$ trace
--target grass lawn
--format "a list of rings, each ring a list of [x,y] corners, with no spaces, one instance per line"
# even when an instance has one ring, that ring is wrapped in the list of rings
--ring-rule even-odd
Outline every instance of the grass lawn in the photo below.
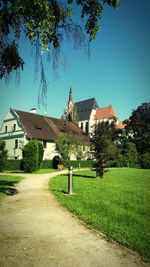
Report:
[[[95,178],[95,173],[92,171],[82,171],[74,174],[73,183],[73,191],[75,194],[69,196],[65,194],[67,191],[67,175],[61,175],[54,178],[50,181],[50,188],[63,205],[85,222],[94,228],[104,233],[110,239],[116,240],[116,241],[139,252],[145,259],[150,260],[150,170],[134,169],[125,168],[127,169],[110,169],[105,175],[103,179]]]
[[[2,175],[0,175],[0,201],[3,196],[4,198],[4,195],[12,195],[17,193],[17,190],[15,188],[15,184],[21,181],[23,178],[18,176]]]

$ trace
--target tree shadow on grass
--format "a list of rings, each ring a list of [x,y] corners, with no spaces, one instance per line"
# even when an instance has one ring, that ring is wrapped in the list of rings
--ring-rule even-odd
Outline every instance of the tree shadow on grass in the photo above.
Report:
[[[96,178],[96,174],[95,176],[93,175],[94,176],[90,175],[84,175],[84,176],[81,174],[75,174],[74,172],[73,177],[77,177],[88,178]]]
[[[18,193],[18,190],[13,187],[15,184],[15,182],[2,180],[0,182],[0,193],[2,193],[6,195],[14,195]]]

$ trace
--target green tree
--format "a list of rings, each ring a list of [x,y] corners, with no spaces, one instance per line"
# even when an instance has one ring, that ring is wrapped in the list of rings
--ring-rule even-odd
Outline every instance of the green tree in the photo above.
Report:
[[[42,97],[46,94],[47,85],[41,53],[42,52],[50,53],[52,64],[55,68],[61,53],[61,50],[63,39],[68,38],[73,41],[75,48],[88,47],[88,41],[94,40],[99,29],[99,23],[105,4],[109,5],[115,8],[120,4],[120,0],[80,0],[73,2],[73,0],[68,0],[64,1],[54,0],[49,1],[47,0],[1,0],[0,9],[0,23],[1,33],[0,52],[1,56],[0,69],[0,78],[6,77],[8,75],[14,70],[22,69],[24,65],[24,61],[19,53],[18,41],[23,33],[29,40],[35,49],[37,62],[39,58],[39,61],[41,72],[41,77]],[[81,29],[81,24],[73,21],[73,17],[74,11],[78,6],[80,6],[80,15],[84,22],[85,30]],[[85,33],[87,34],[88,38],[86,37]]]
[[[118,158],[120,152],[118,147],[116,143],[112,142],[112,141],[111,139],[109,143],[108,141],[108,147],[107,145],[106,151],[107,157],[106,155],[107,161],[106,163],[107,165],[109,167],[116,165],[116,162]]]
[[[71,154],[73,154],[75,156],[77,160],[81,160],[85,158],[86,156],[86,150],[88,147],[89,146],[88,143],[84,144],[82,140],[77,136],[71,135],[70,138],[70,148]]]
[[[129,137],[135,144],[138,152],[141,154],[148,152],[150,152],[150,103],[142,103],[135,111],[134,109],[128,121],[127,122],[126,130]]]
[[[75,136],[71,134],[63,134],[63,133],[59,135],[59,137],[55,140],[56,144],[56,150],[58,151],[61,156],[62,160],[69,160],[71,155],[73,155],[77,158],[75,159],[83,159],[85,154],[84,149],[85,144],[83,142],[78,136]]]
[[[0,172],[3,172],[4,168],[6,167],[8,156],[7,150],[5,149],[6,143],[5,145],[5,141],[0,140]]]
[[[43,157],[42,143],[41,145],[40,142],[36,140],[30,140],[24,147],[22,151],[23,155],[23,157],[21,167],[25,172],[32,172],[38,170],[42,161]]]
[[[124,143],[120,144],[120,153],[118,158],[118,162],[117,166],[122,167],[136,167],[138,164],[138,155],[136,147],[134,143],[133,142],[129,142],[127,138],[125,142],[124,140]]]
[[[70,136],[66,134],[61,133],[57,139],[55,141],[56,145],[56,149],[59,153],[62,159],[65,160],[69,160],[70,158],[70,147],[69,138]]]
[[[145,169],[150,169],[150,153],[146,152],[147,153],[142,154],[140,158],[140,163],[142,168]]]
[[[108,158],[108,149],[112,142],[114,141],[114,136],[116,140],[116,138],[115,122],[110,123],[107,121],[108,122],[101,121],[103,122],[99,122],[95,127],[95,128],[92,138],[91,136],[91,141],[92,153],[95,160],[96,160],[96,164],[95,164],[97,176],[99,176],[103,177],[104,172],[105,168]]]

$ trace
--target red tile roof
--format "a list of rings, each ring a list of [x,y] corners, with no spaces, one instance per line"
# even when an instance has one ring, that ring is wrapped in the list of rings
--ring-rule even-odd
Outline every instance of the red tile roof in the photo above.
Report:
[[[116,117],[116,115],[112,106],[111,105],[103,108],[100,108],[96,109],[95,119],[103,119],[107,118],[107,119]]]

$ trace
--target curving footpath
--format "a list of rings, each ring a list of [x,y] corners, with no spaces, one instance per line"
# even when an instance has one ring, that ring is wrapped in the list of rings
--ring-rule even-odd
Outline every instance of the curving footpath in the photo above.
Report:
[[[3,267],[84,267],[136,267],[149,266],[148,264],[144,263],[139,259],[138,255],[123,247],[106,241],[103,236],[94,231],[90,230],[58,203],[54,196],[48,191],[48,183],[49,179],[58,174],[58,173],[46,174],[20,174],[25,177],[17,186],[18,193],[12,196],[8,196],[3,199],[0,204],[0,266]],[[64,172],[66,171],[60,171],[59,174]]]

